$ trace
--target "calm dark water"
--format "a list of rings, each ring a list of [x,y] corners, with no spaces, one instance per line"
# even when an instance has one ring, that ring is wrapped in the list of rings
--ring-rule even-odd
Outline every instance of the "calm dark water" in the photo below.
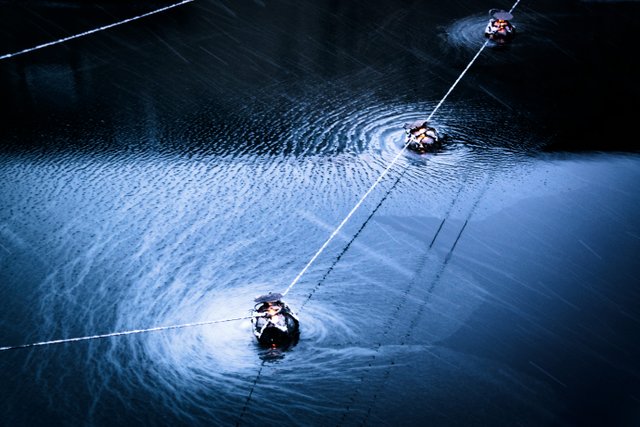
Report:
[[[434,116],[433,123],[447,138],[446,150],[436,155],[405,154],[286,297],[301,319],[301,342],[278,358],[267,358],[256,345],[247,321],[0,352],[2,426],[259,425],[270,422],[298,425],[638,425],[640,421],[640,298],[638,256],[640,252],[640,155],[628,137],[638,100],[632,26],[640,15],[637,2],[523,2],[515,10],[518,37],[507,47],[488,46]],[[404,123],[428,116],[486,40],[481,35],[491,7],[511,8],[511,3],[455,2],[197,1],[173,10],[55,46],[0,61],[0,298],[0,346],[237,317],[247,315],[256,294],[284,290],[402,148]],[[2,55],[142,13],[164,3],[4,2],[0,2]],[[384,203],[336,263],[337,258],[384,196]],[[610,30],[605,37],[593,25],[602,23]]]

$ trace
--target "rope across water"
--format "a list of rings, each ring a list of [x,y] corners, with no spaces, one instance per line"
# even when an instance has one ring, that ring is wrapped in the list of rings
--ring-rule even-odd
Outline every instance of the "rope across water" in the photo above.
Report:
[[[233,321],[251,319],[252,315],[234,318],[214,320],[190,323],[124,331],[90,336],[45,341],[13,346],[0,347],[0,351],[4,351],[41,346],[83,341],[143,333],[208,325]],[[295,277],[281,295],[286,296],[300,280],[305,273],[342,229],[373,191],[390,171],[408,147],[408,141],[398,152],[384,169],[378,177],[363,195],[336,228]],[[196,0],[185,0],[178,3],[159,9],[122,21],[72,36],[11,54],[0,56],[0,60],[66,41],[103,30],[132,21],[191,2]],[[486,40],[429,115],[427,121],[431,119],[461,80],[488,44],[490,40]],[[374,210],[354,237],[338,257],[339,259],[372,216],[378,209],[402,176],[401,175]],[[513,11],[521,0],[517,0],[512,7],[509,12]],[[329,270],[333,269],[335,262]]]
[[[293,280],[282,294],[284,296],[295,286],[303,275],[330,243],[338,234],[344,226],[383,179],[405,151],[409,145],[409,141],[398,152],[387,166],[342,221],[304,267]],[[488,45],[488,40],[483,45],[436,106],[427,118],[427,121],[431,119],[471,66],[475,61],[482,51]]]
[[[104,338],[137,334],[151,332],[200,326],[249,319],[254,316],[245,316],[243,317],[239,317],[226,319],[214,320],[183,324],[148,328],[109,333],[105,334],[71,338],[45,341],[13,346],[0,347],[0,351],[4,351],[27,348],[41,346],[83,341],[100,339]]]
[[[387,166],[341,222],[303,268],[297,275],[282,294],[285,297],[289,292],[299,281],[304,274],[341,230],[372,192],[388,173],[409,146],[409,142],[407,142]],[[465,68],[451,86],[426,119],[428,122],[435,114],[464,76],[488,44],[490,40],[486,40]],[[512,12],[521,0],[517,0],[509,11]]]
[[[111,28],[127,23],[152,15],[195,1],[196,0],[183,0],[183,1],[164,7],[136,16],[120,21],[90,30],[70,36],[22,50],[17,52],[5,54],[0,56],[0,60],[6,59],[30,52],[78,38]]]

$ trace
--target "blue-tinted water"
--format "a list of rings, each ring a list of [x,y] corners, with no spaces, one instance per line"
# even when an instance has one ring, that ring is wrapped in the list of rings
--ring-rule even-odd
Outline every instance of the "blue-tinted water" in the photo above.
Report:
[[[256,346],[248,320],[0,352],[3,425],[261,425],[268,422],[308,425],[572,425],[591,419],[609,425],[631,425],[639,420],[637,255],[640,248],[639,156],[633,152],[544,153],[550,146],[578,146],[550,117],[571,101],[549,98],[553,73],[519,87],[498,77],[507,66],[525,76],[547,54],[548,42],[572,44],[556,30],[561,22],[591,15],[590,6],[564,8],[523,3],[519,38],[507,49],[488,48],[432,120],[448,142],[442,154],[422,156],[406,153],[286,297],[300,315],[302,340],[279,358],[269,358]],[[388,3],[372,10],[360,3],[277,4],[195,2],[179,11],[0,63],[4,97],[0,161],[0,293],[4,309],[0,319],[0,346],[247,316],[254,296],[270,291],[283,292],[403,146],[403,123],[427,117],[484,41],[472,34],[482,31],[490,5],[466,4],[429,6]],[[566,74],[577,59],[558,46],[553,52]],[[340,259],[336,259],[384,197],[383,203]],[[425,24],[422,31],[410,30],[416,20]]]

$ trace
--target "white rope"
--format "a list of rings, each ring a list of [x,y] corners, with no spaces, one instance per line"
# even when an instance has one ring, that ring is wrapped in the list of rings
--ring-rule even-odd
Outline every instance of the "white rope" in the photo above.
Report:
[[[108,29],[120,25],[146,17],[158,13],[180,6],[187,3],[193,2],[195,0],[183,0],[183,1],[158,9],[130,18],[101,27],[53,41],[42,44],[13,53],[5,54],[0,56],[0,60],[7,59],[12,57],[30,52],[50,46],[62,43],[74,39]]]
[[[408,141],[397,154],[351,210],[329,237],[312,257],[304,267],[297,275],[282,294],[284,296],[290,291],[303,275],[340,231],[362,204],[369,195],[388,173],[409,145]],[[436,106],[428,117],[427,121],[431,119],[449,95],[457,85],[490,41],[486,40],[479,50],[446,93]]]
[[[232,321],[249,319],[255,316],[242,317],[183,324],[117,332],[107,334],[64,339],[40,342],[15,346],[0,347],[0,351],[5,351],[15,349],[82,341],[142,333],[207,325]],[[388,173],[408,146],[408,141],[397,154],[342,221],[294,279],[282,294],[284,296],[288,293],[345,225],[369,195]],[[13,54],[1,56],[0,59],[23,53],[78,37],[108,28],[184,4],[195,0],[185,0],[179,3],[104,27],[54,42],[43,45]],[[430,120],[460,81],[488,44],[490,40],[486,40],[440,101],[429,115],[426,121]],[[510,10],[511,13],[521,0],[517,0]]]
[[[509,11],[510,13],[513,12],[513,11],[519,3],[520,1],[520,0],[517,0],[514,4]]]
[[[284,296],[289,292],[335,237],[358,209],[373,190],[387,174],[397,161],[408,146],[410,142],[407,142],[391,161],[381,174],[369,188],[329,237],[317,251],[303,268],[297,275],[282,294]],[[488,44],[490,40],[486,40],[475,55],[468,64],[430,114],[426,120],[430,120],[460,81]],[[517,0],[509,11],[512,12],[521,0]]]
[[[99,335],[88,336],[46,341],[13,346],[0,347],[0,351],[4,351],[25,348],[58,344],[91,340],[106,338],[111,337],[129,335],[150,332],[199,326],[249,319],[255,316],[245,316],[234,318],[197,322],[177,325],[156,327],[145,329],[130,330]]]

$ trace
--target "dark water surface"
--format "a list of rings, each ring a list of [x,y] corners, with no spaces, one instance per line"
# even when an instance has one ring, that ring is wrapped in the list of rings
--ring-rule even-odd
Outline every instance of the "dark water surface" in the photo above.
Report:
[[[279,358],[267,358],[255,344],[248,320],[0,352],[1,426],[222,425],[589,425],[632,426],[640,424],[640,216],[640,154],[629,136],[638,108],[637,38],[630,29],[640,16],[638,2],[562,2],[522,0],[514,13],[518,36],[509,47],[488,46],[433,117],[433,124],[446,136],[447,147],[438,155],[405,154],[286,297],[301,319],[301,341]],[[221,1],[198,0],[173,10],[55,46],[0,61],[0,336],[0,347],[64,338],[238,317],[247,315],[256,294],[284,290],[403,147],[403,123],[428,116],[486,40],[481,36],[491,7],[511,8],[508,2]],[[97,6],[67,1],[0,2],[0,56],[143,13],[169,2],[103,2]],[[338,256],[385,196],[385,201],[336,263]]]

